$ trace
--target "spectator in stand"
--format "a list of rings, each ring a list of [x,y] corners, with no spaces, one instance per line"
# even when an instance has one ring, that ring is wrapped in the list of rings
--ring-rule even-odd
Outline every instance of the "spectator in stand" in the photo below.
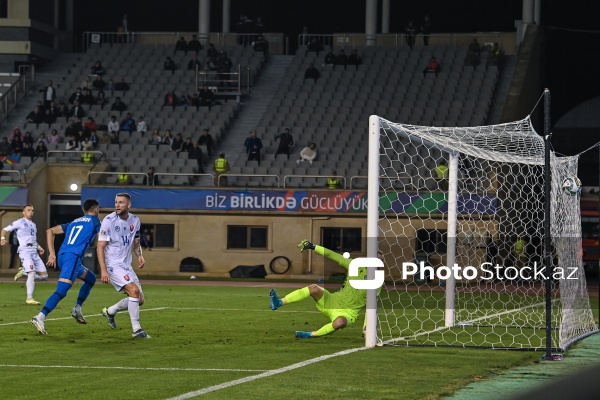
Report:
[[[149,144],[153,144],[158,146],[162,141],[162,137],[160,133],[159,129],[154,129],[149,139]]]
[[[97,90],[104,90],[104,89],[106,86],[106,81],[104,81],[101,75],[98,75],[94,81],[93,80],[92,86]]]
[[[423,74],[424,78],[427,73],[434,73],[437,79],[437,75],[438,75],[441,68],[441,66],[439,62],[436,58],[435,56],[432,56],[427,66],[423,71]]]
[[[337,171],[336,170],[332,170],[331,172],[331,176],[327,179],[327,187],[332,190],[338,188],[340,185],[340,180],[337,175]]]
[[[1,141],[0,142],[0,155],[4,155],[7,156],[11,154],[12,154],[12,149],[11,142],[10,144],[7,137],[3,137]]]
[[[330,48],[327,53],[324,60],[323,67],[326,66],[331,65],[332,67],[334,66],[336,61],[336,57],[333,53],[332,49]]]
[[[504,57],[504,52],[501,48],[500,50],[498,43],[494,43],[492,48],[488,55],[486,66],[495,66],[502,67],[502,65]]]
[[[476,53],[475,54],[478,59],[479,58],[481,53],[481,47],[479,43],[477,38],[473,38],[473,39],[469,45],[468,50],[470,52]]]
[[[187,68],[189,70],[196,71],[197,68],[199,71],[203,69],[202,62],[201,64],[197,57],[196,55],[194,58],[189,61]]]
[[[111,144],[111,135],[107,132],[109,131],[103,131],[100,137],[100,139],[99,143],[102,144],[106,145]]]
[[[409,21],[407,25],[404,30],[405,34],[405,39],[406,43],[410,48],[412,50],[414,46],[416,38],[417,30],[412,21]]]
[[[248,155],[247,161],[257,160],[259,166],[260,166],[261,156],[260,151],[263,146],[262,141],[259,137],[258,139],[256,130],[252,130],[249,135],[245,141],[246,154]]]
[[[315,68],[313,63],[310,63],[308,68],[307,69],[304,74],[304,79],[312,79],[316,82],[317,80],[320,76],[320,72]]]
[[[92,67],[91,70],[92,75],[103,75],[105,71],[104,67],[102,65],[101,61],[98,60]]]
[[[202,45],[197,38],[196,34],[192,35],[192,39],[187,44],[187,51],[194,52],[195,52],[196,57],[197,59],[198,53],[199,51],[203,49]]]
[[[438,183],[439,190],[448,190],[448,176],[449,170],[445,160],[441,160],[438,165],[434,170],[434,176]]]
[[[182,35],[179,40],[176,43],[175,48],[173,53],[174,55],[179,51],[183,51],[187,56],[188,46],[187,48],[187,43],[184,37]]]
[[[34,141],[34,140],[30,131],[26,131],[23,139],[23,143],[26,144],[30,144],[32,147],[33,149]]]
[[[103,110],[106,103],[106,101],[105,92],[102,90],[100,90],[95,100],[95,104],[99,105],[102,110]]]
[[[189,105],[190,104],[187,96],[185,95],[181,95],[183,96],[179,97],[176,105],[179,106],[184,107],[185,111],[186,110]]]
[[[70,96],[68,101],[69,101],[70,104],[74,104],[76,101],[80,101],[80,97],[82,96],[82,91],[81,87],[78,87],[74,93]]]
[[[178,100],[178,98],[173,89],[171,89],[164,97],[164,101],[162,106],[161,109],[165,107],[166,106],[170,106],[174,109],[177,104]]]
[[[313,162],[317,155],[316,147],[316,143],[310,143],[308,146],[303,149],[300,153],[300,159],[296,161],[299,166],[301,162],[305,161],[309,161],[309,162],[311,166]]]
[[[24,138],[24,134],[21,132],[20,128],[16,127],[15,128],[11,134],[10,133],[9,140],[11,141],[15,139],[15,138],[19,139],[20,142],[22,142]]]
[[[213,137],[209,134],[209,130],[210,129],[207,128],[203,129],[203,132],[198,141],[199,145],[205,145],[207,149],[208,156],[211,157],[212,153],[212,147],[214,142]]]
[[[197,93],[193,93],[195,94],[188,94],[188,104],[196,108],[197,112],[200,106],[200,100]]]
[[[48,140],[49,144],[53,144],[56,145],[60,143],[60,138],[58,134],[57,129],[52,129],[51,133],[48,138]]]
[[[44,108],[49,108],[51,102],[55,101],[56,97],[56,90],[53,86],[53,81],[49,80],[47,86],[42,89],[38,91],[44,94],[42,96],[43,100]]]
[[[338,54],[335,59],[334,65],[334,69],[336,65],[342,65],[346,69],[348,62],[348,57],[343,49],[340,49],[339,53]]]
[[[188,159],[192,160],[196,160],[197,164],[197,169],[198,173],[204,173],[203,164],[203,157],[202,150],[199,145],[198,142],[194,142],[193,145],[192,150],[191,148],[188,152]]]
[[[118,134],[120,130],[120,125],[118,121],[116,120],[116,116],[114,115],[112,115],[110,120],[107,126],[109,134],[110,133],[114,133],[118,135]]]
[[[348,60],[347,64],[350,65],[355,65],[355,66],[357,70],[358,66],[362,63],[362,60],[358,53],[356,49],[354,49],[351,54],[348,58]]]
[[[68,118],[68,109],[65,103],[63,102],[61,102],[58,108],[58,112],[57,117],[63,117],[65,118],[65,122]]]
[[[222,51],[219,56],[217,60],[217,68],[218,78],[221,82],[221,86],[229,87],[230,74],[233,64],[227,53]]]
[[[65,129],[64,136],[67,138],[71,137],[75,137],[77,134],[78,129],[76,125],[75,126],[75,121],[72,119],[71,119]]]
[[[41,132],[39,137],[36,143],[39,144],[41,142],[43,142],[46,146],[49,142],[48,139],[45,134],[44,132]]]
[[[143,116],[141,116],[138,118],[138,122],[136,127],[136,131],[141,133],[143,137],[147,130],[147,125],[145,121]]]
[[[147,176],[144,176],[142,185],[159,186],[158,177],[155,172],[156,172],[154,167],[153,166],[149,166],[147,172]]]
[[[253,43],[253,48],[255,52],[262,52],[266,60],[269,52],[269,42],[265,39],[263,35],[259,35],[257,41]]]
[[[114,95],[115,87],[115,86],[114,82],[110,79],[105,89],[112,97]]]
[[[214,46],[214,44],[213,43],[209,43],[209,46],[207,50],[207,58],[209,61],[212,60],[216,59],[218,56],[218,52]]]
[[[52,101],[46,109],[49,111],[54,118],[54,120],[55,122],[59,115],[59,109],[54,101]]]
[[[318,56],[320,52],[324,50],[323,47],[323,45],[315,38],[313,38],[308,45],[306,53],[311,52],[315,52],[317,55]]]
[[[167,129],[165,134],[162,138],[161,144],[164,145],[165,145],[170,147],[171,146],[174,139],[172,134],[171,131],[172,130]]]
[[[184,141],[182,137],[181,133],[177,133],[172,141],[170,146],[169,151],[174,152],[176,152],[177,156],[179,156],[179,152],[183,149],[182,148]]]
[[[49,127],[52,123],[56,122],[56,116],[52,113],[51,109],[46,109],[43,122],[48,124]]]
[[[40,123],[44,122],[44,114],[41,110],[39,106],[35,106],[33,111],[28,114],[26,118],[28,123],[32,123],[36,124],[36,128]]]
[[[423,36],[423,42],[424,46],[428,46],[431,32],[432,32],[432,25],[431,20],[428,14],[425,14],[423,20],[419,29]]]
[[[299,41],[298,45],[301,46],[308,46],[310,42],[310,37],[307,26],[303,26],[302,32],[299,36]]]
[[[94,103],[94,98],[92,93],[90,89],[86,88],[85,87],[82,91],[82,94],[80,98],[80,104],[88,104],[90,105]]]
[[[75,101],[75,102],[73,106],[69,112],[69,117],[74,117],[78,119],[82,119],[85,114],[85,112],[79,101]]]
[[[118,82],[114,85],[114,90],[124,92],[129,90],[129,84],[125,82],[123,77],[121,77]]]
[[[469,50],[465,58],[464,63],[465,66],[471,66],[475,68],[480,63],[480,59],[479,58],[475,52],[471,50]]]
[[[86,122],[84,123],[83,128],[87,135],[90,135],[92,131],[96,131],[97,127],[97,125],[92,117],[88,117]]]
[[[12,150],[12,154],[20,158],[21,153],[23,148],[23,142],[20,136],[16,136],[12,139],[11,144]]]
[[[117,111],[122,112],[126,110],[127,109],[127,105],[123,102],[121,101],[120,97],[116,97],[115,101],[111,106],[111,111]]]
[[[31,144],[32,143],[24,143],[24,145],[21,153],[21,157],[28,157],[35,158],[35,151]]]
[[[80,142],[80,150],[84,151],[86,152],[81,155],[82,162],[86,163],[90,163],[94,161],[95,159],[93,152],[92,154],[93,148],[93,144],[87,136],[81,144]]]
[[[276,156],[280,154],[286,154],[289,161],[292,148],[293,148],[294,144],[293,136],[290,133],[290,128],[285,128],[284,132],[274,137],[274,139],[279,141],[278,147],[276,152]]]
[[[85,89],[89,89],[93,88],[93,82],[90,77],[91,76],[86,76],[86,77],[82,82],[80,86],[82,90]]]
[[[94,150],[97,149],[99,142],[99,136],[98,138],[97,133],[95,130],[90,133],[90,137],[89,139],[92,144]]]
[[[119,145],[120,143],[119,137],[116,132],[111,132],[110,135],[110,144],[114,144]]]
[[[74,151],[78,150],[77,142],[76,141],[74,137],[69,137],[65,145],[65,150],[70,151]]]
[[[198,95],[199,101],[199,105],[202,106],[207,106],[209,110],[210,111],[213,105],[216,105],[214,92],[205,84],[203,88],[199,90]]]
[[[47,148],[45,143],[43,142],[38,142],[38,143],[35,149],[35,157],[42,157],[45,161],[47,157],[48,148]]]
[[[164,70],[170,70],[173,75],[176,68],[176,66],[173,60],[169,57],[167,57],[163,64]]]
[[[192,138],[188,137],[184,142],[181,148],[181,152],[184,153],[188,153],[193,147],[193,145]]]
[[[132,133],[136,129],[136,125],[135,121],[132,117],[131,113],[127,113],[124,119],[121,123],[120,125],[120,129],[129,133],[130,137]]]

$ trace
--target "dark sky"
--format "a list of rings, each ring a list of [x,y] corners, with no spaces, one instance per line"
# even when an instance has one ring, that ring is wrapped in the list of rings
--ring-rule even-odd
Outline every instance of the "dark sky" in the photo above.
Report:
[[[544,35],[544,70],[540,71],[545,85],[552,91],[552,118],[553,122],[577,104],[590,98],[600,95],[600,80],[598,74],[600,51],[600,34],[589,31],[600,31],[600,25],[597,20],[600,11],[600,0],[542,0],[542,24]],[[232,31],[241,12],[254,18],[261,15],[267,31],[285,32],[293,43],[304,24],[314,33],[351,32],[364,32],[365,0],[231,0],[231,25]],[[391,0],[390,32],[400,32],[409,20],[419,21],[428,13],[433,21],[433,31],[441,32],[513,31],[514,20],[522,18],[522,0],[433,0],[425,1]],[[83,31],[114,31],[120,23],[123,13],[128,13],[130,30],[137,31],[196,31],[198,24],[198,0],[88,0],[75,2],[76,38]],[[222,23],[221,1],[212,0],[211,5],[211,31],[221,31]]]

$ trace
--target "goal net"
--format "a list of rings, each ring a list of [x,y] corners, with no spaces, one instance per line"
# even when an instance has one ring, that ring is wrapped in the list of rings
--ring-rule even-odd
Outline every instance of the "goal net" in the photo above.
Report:
[[[399,124],[372,115],[370,122],[369,191],[378,191],[379,208],[369,212],[369,225],[376,219],[377,243],[385,258],[386,282],[377,301],[377,337],[386,344],[538,349],[546,349],[546,301],[545,276],[551,277],[551,317],[552,347],[554,351],[564,350],[575,340],[597,331],[591,310],[581,258],[580,198],[564,193],[561,188],[563,178],[577,175],[577,158],[551,156],[551,249],[544,249],[544,138],[534,131],[529,118],[506,124],[477,127],[431,127]],[[546,254],[551,254],[552,269],[543,267]]]

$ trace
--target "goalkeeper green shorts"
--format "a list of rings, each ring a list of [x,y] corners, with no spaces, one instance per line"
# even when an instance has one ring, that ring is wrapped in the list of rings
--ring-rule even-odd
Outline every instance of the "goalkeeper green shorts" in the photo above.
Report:
[[[340,308],[340,305],[335,295],[325,289],[323,296],[320,300],[316,302],[317,309],[329,318],[331,322],[332,322],[339,317],[344,317],[348,322],[347,326],[352,325],[356,320],[361,309],[354,309]]]

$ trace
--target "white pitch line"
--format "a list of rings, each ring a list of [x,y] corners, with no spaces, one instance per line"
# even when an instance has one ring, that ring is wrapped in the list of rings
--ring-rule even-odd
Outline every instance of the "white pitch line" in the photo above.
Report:
[[[233,369],[211,368],[177,368],[155,367],[142,368],[136,367],[108,366],[84,366],[76,365],[78,366],[60,365],[27,365],[5,364],[0,364],[0,367],[19,368],[41,368],[46,369],[46,368],[69,369],[105,369],[128,370],[153,371],[205,371],[228,372],[258,372],[269,371],[262,369]]]
[[[222,311],[249,312],[275,312],[270,309],[229,309],[231,308],[226,309],[216,308],[177,308],[177,310],[190,310],[209,311],[224,312]],[[284,310],[278,309],[276,313],[313,313],[320,314],[320,311],[311,311],[305,310],[307,311]]]
[[[366,347],[361,347],[359,348],[354,348],[327,355],[322,356],[307,360],[284,367],[268,371],[260,374],[254,375],[239,379],[208,387],[195,391],[185,393],[166,400],[180,400],[187,399],[224,389],[256,380],[269,377],[300,368],[326,360],[333,358],[350,354],[367,349]]]
[[[1,323],[0,326],[6,326],[24,324],[30,324],[32,320],[28,320],[26,321],[22,321],[5,323]],[[70,320],[73,318],[71,317],[62,317],[58,318],[48,318],[44,320],[46,321],[51,321]],[[140,311],[145,311],[143,312],[152,311],[158,311],[168,309],[171,307],[159,307],[161,308],[144,309],[140,309]],[[90,315],[85,315],[86,318],[91,317],[103,316],[101,315],[103,314],[88,314]]]

